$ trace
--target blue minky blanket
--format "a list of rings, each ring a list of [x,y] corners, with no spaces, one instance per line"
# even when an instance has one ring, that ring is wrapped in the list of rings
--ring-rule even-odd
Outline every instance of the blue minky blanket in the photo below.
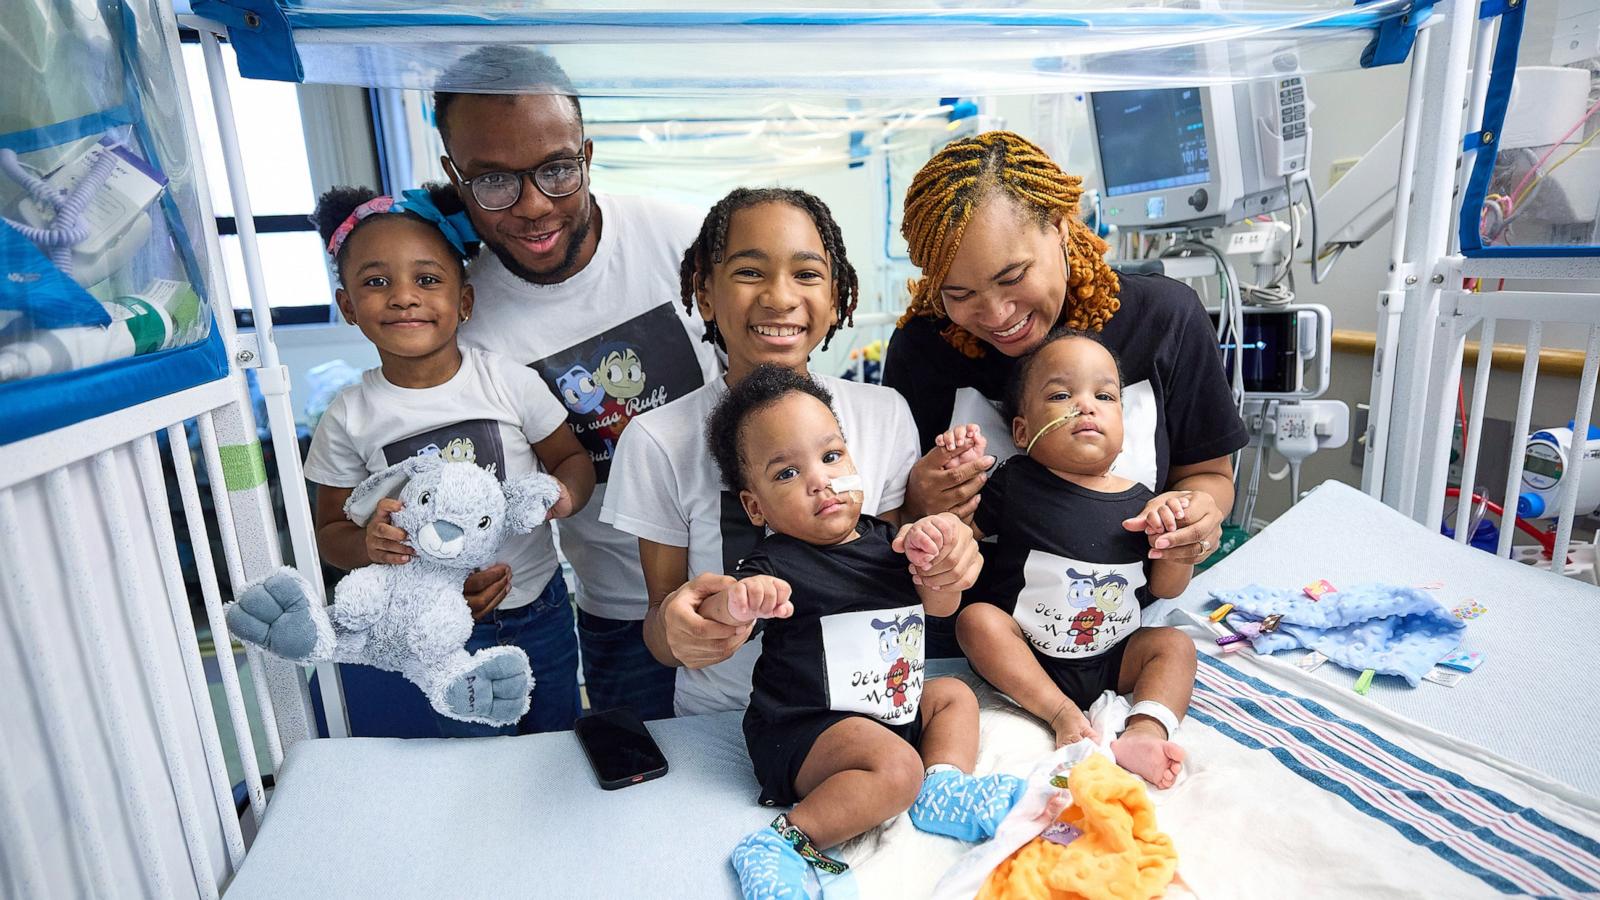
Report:
[[[1299,648],[1318,650],[1334,662],[1357,671],[1372,669],[1381,674],[1399,675],[1414,688],[1431,668],[1460,644],[1464,624],[1423,589],[1370,583],[1322,595],[1315,601],[1299,589],[1271,589],[1253,585],[1234,591],[1212,591],[1212,597],[1220,603],[1233,603],[1232,622],[1259,620],[1274,614],[1282,616],[1278,629],[1252,638],[1253,649],[1264,654]]]

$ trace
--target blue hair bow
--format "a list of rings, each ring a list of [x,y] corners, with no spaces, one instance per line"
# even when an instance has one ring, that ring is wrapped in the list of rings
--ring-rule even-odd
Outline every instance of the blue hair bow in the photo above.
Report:
[[[450,243],[464,259],[468,256],[466,245],[479,239],[465,210],[448,215],[444,214],[434,202],[428,191],[420,189],[405,190],[392,208],[393,211],[411,212],[424,218],[435,224]]]

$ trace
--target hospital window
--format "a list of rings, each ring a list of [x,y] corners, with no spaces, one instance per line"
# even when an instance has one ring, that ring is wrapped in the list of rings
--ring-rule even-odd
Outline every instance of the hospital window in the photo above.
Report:
[[[221,47],[238,130],[267,294],[271,303],[274,324],[324,323],[335,320],[330,276],[321,240],[309,218],[316,202],[298,89],[291,83],[240,78],[230,46]],[[251,327],[254,322],[237,229],[202,52],[197,36],[185,29],[182,50],[217,227],[229,293],[239,327]],[[369,134],[364,127],[351,131]]]

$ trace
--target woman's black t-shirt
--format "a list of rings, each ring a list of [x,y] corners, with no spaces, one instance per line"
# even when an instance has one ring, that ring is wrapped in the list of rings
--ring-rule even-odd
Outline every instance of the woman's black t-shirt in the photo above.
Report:
[[[1214,327],[1194,290],[1165,276],[1120,274],[1120,307],[1099,335],[1120,361],[1124,378],[1124,450],[1115,472],[1159,492],[1166,487],[1169,469],[1225,456],[1245,446],[1248,439],[1226,379]],[[960,421],[952,421],[958,393],[967,391],[966,400],[986,401],[991,410],[999,402],[1015,360],[987,345],[983,358],[970,359],[940,336],[950,322],[942,318],[918,317],[897,330],[889,343],[883,382],[905,396],[917,424],[922,450],[929,450],[939,432],[977,418],[965,406]],[[991,452],[1003,457],[1011,451],[1010,426],[996,414],[985,429]]]
[[[857,523],[858,539],[840,545],[816,546],[786,535],[771,534],[737,567],[740,578],[764,573],[789,582],[794,615],[786,619],[765,620],[761,652],[753,672],[751,698],[747,718],[775,724],[829,710],[864,714],[892,726],[906,725],[917,720],[924,666],[925,616],[904,556],[891,548],[896,529],[882,520],[863,515]]]

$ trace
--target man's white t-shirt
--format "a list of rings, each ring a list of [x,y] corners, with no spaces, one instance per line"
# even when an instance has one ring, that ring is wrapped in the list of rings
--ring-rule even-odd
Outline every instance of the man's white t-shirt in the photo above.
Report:
[[[680,206],[646,198],[593,194],[601,212],[600,236],[592,261],[565,281],[549,285],[532,284],[511,273],[491,251],[481,252],[468,272],[476,299],[473,317],[459,330],[462,343],[494,351],[537,372],[565,405],[569,422],[594,461],[598,480],[595,493],[583,511],[557,524],[561,547],[579,579],[578,606],[592,614],[612,619],[643,620],[648,605],[636,539],[599,522],[617,439],[634,416],[689,393],[716,376],[719,367],[711,345],[703,342],[704,322],[681,306],[679,277],[682,255],[697,234],[704,215]]]
[[[740,560],[760,542],[764,530],[751,524],[736,494],[723,484],[706,442],[705,422],[716,403],[728,390],[723,378],[717,378],[677,402],[637,417],[618,448],[617,467],[600,519],[631,535],[668,546],[688,547],[688,574],[734,572]],[[917,432],[907,404],[899,393],[887,388],[825,376],[815,377],[831,394],[850,453],[864,484],[863,513],[875,515],[901,507],[910,469],[918,459]],[[680,716],[747,707],[753,668],[761,648],[757,637],[724,662],[701,669],[678,669],[674,707]]]
[[[303,468],[307,480],[334,488],[353,488],[369,476],[415,455],[433,455],[476,463],[505,481],[539,470],[531,445],[546,438],[566,422],[566,411],[535,373],[500,356],[472,348],[463,348],[461,367],[446,383],[418,389],[395,386],[376,367],[363,373],[361,382],[347,387],[338,394],[319,421]],[[512,569],[512,587],[501,609],[522,607],[535,599],[559,568],[549,526],[541,526],[528,535],[507,535],[497,559]]]

